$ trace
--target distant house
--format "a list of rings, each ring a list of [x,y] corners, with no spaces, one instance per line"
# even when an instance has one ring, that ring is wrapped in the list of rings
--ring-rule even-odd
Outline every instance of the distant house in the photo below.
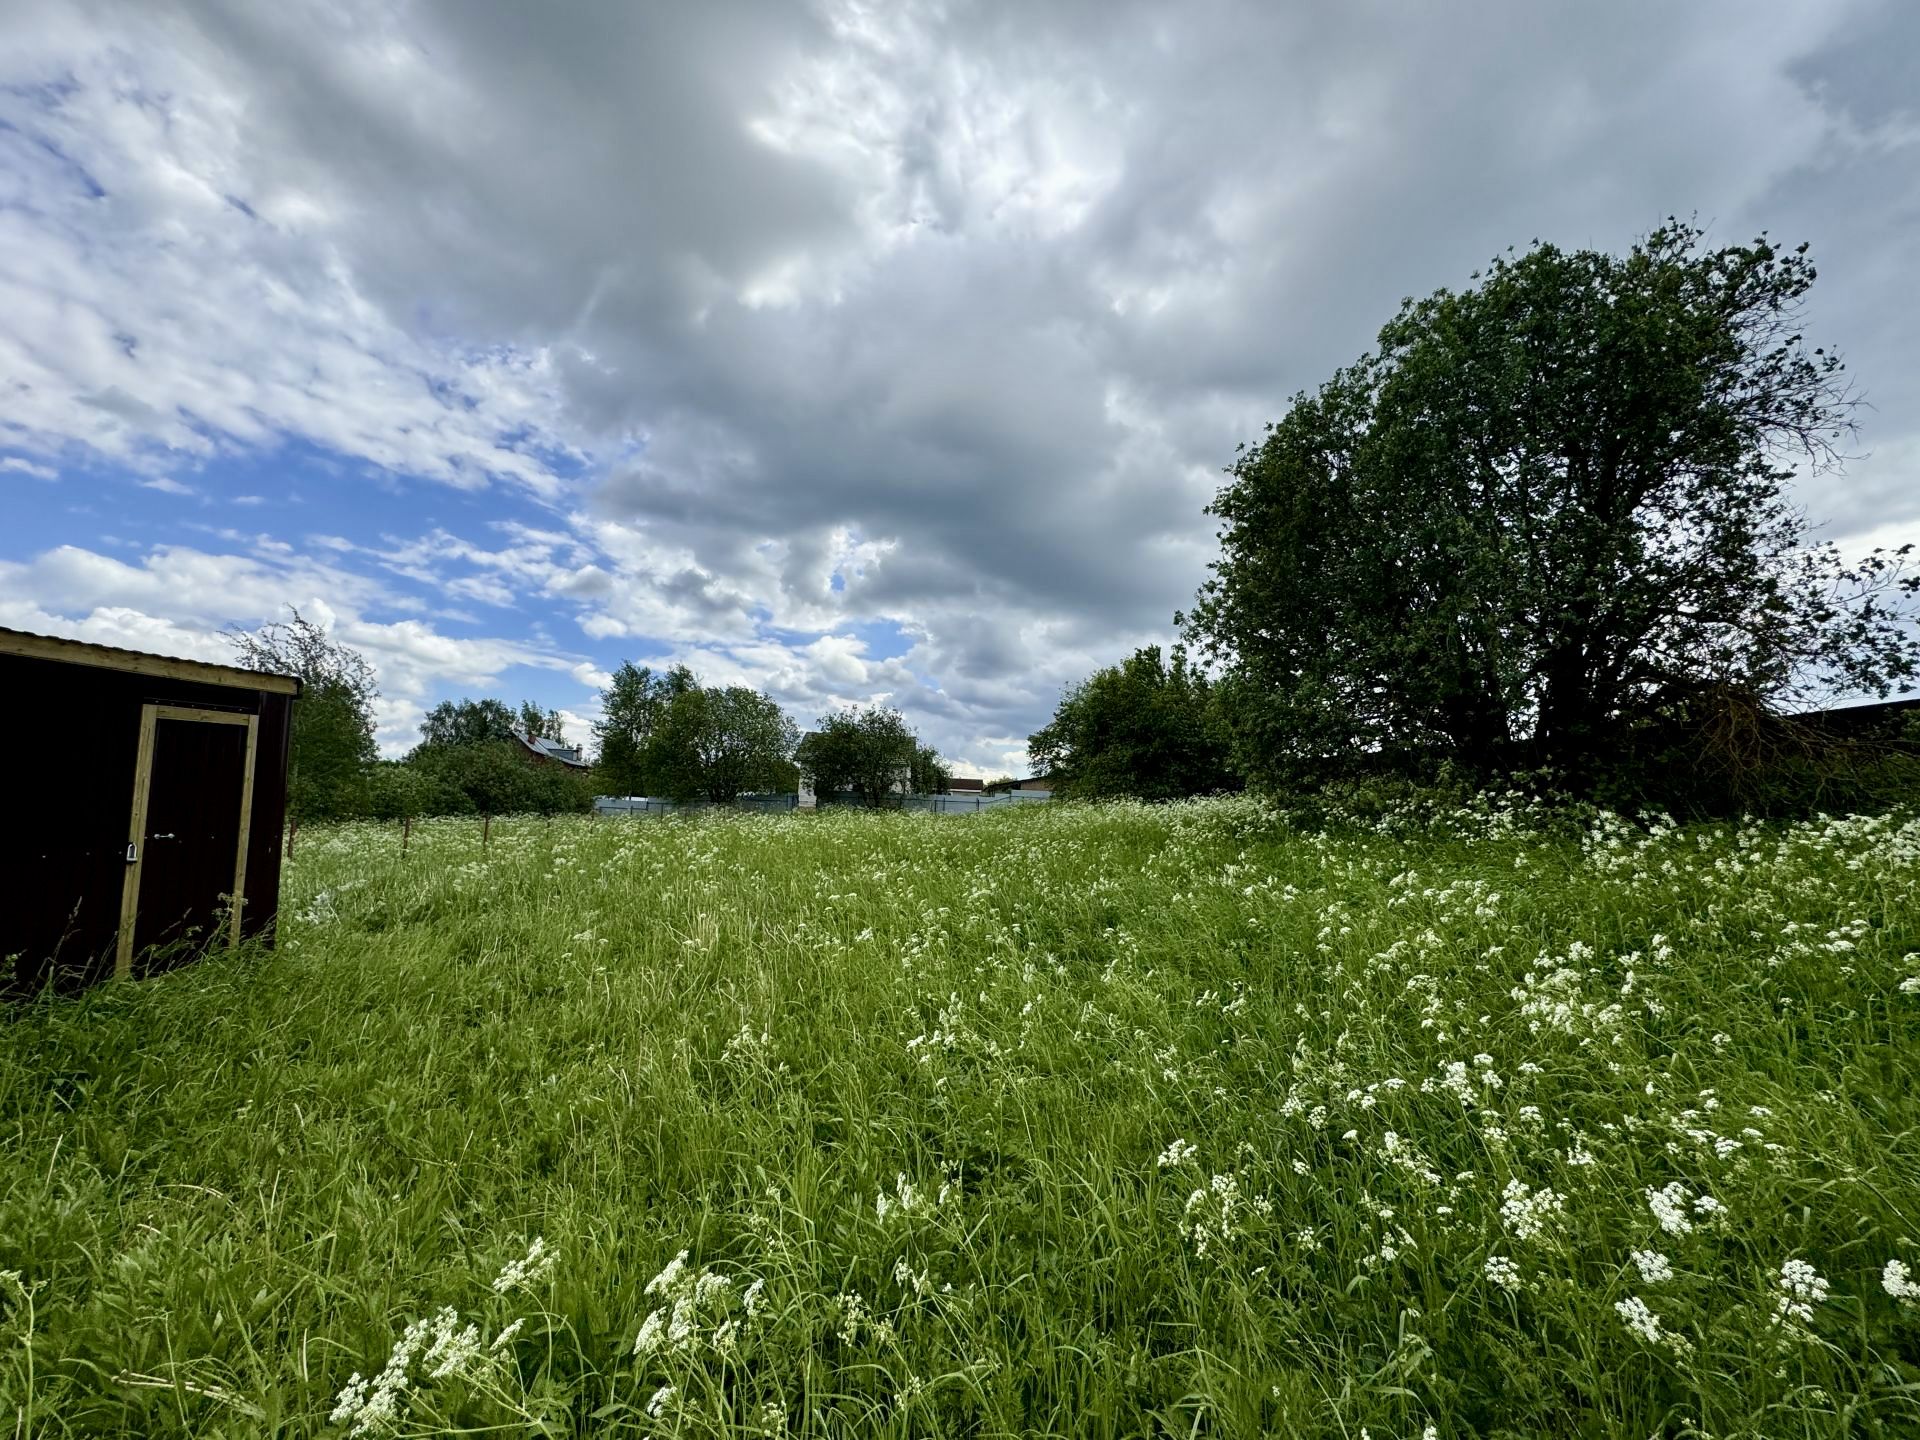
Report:
[[[975,777],[951,777],[948,783],[949,793],[983,793],[985,783],[982,779]]]
[[[1019,792],[1025,794],[1051,794],[1054,787],[1052,776],[1034,776],[1021,779],[1007,779],[986,784],[983,788],[985,794],[1006,794],[1012,792]]]
[[[591,769],[591,765],[582,756],[578,746],[568,746],[544,737],[531,736],[517,729],[513,733],[515,738],[526,751],[531,762],[538,766],[553,764],[566,768],[583,771]]]

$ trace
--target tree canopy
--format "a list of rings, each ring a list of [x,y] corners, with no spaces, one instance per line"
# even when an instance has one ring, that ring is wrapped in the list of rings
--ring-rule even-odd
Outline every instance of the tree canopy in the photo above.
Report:
[[[289,607],[290,620],[251,631],[230,631],[227,637],[245,668],[297,676],[303,685],[293,706],[289,746],[287,812],[294,822],[351,818],[367,812],[369,777],[377,757],[373,708],[379,697],[372,667],[362,654],[335,638],[330,631]]]
[[[512,739],[517,716],[504,702],[491,697],[442,701],[427,712],[421,727],[422,744],[430,746],[458,746]]]
[[[792,779],[791,757],[798,739],[797,729],[772,698],[745,687],[706,687],[683,665],[661,672],[624,662],[601,694],[603,719],[593,727],[599,744],[599,769],[603,785],[610,793],[665,796],[678,800],[702,799],[727,804],[742,794],[785,787]]]
[[[1064,692],[1050,723],[1028,738],[1028,751],[1036,766],[1054,777],[1056,794],[1077,798],[1132,797],[1159,800],[1239,788],[1239,779],[1229,763],[1230,737],[1204,673],[1189,663],[1184,647],[1175,645],[1168,659],[1156,645],[1142,648],[1120,664],[1102,670]]]
[[[661,754],[656,747],[664,716],[675,696],[698,687],[698,680],[688,668],[679,665],[663,673],[624,661],[600,695],[602,718],[593,727],[603,788],[609,793],[627,795],[663,794],[667,788]]]
[[[1221,554],[1186,623],[1188,636],[1221,666],[1240,760],[1268,781],[1443,758],[1479,776],[1543,765],[1576,784],[1588,779],[1640,729],[1727,693],[1779,703],[1809,683],[1881,695],[1916,672],[1916,633],[1902,618],[1901,551],[1848,565],[1831,545],[1814,545],[1788,491],[1795,467],[1834,465],[1852,406],[1838,357],[1803,342],[1798,312],[1816,273],[1804,247],[1785,252],[1763,236],[1749,245],[1708,250],[1697,227],[1671,220],[1621,256],[1542,245],[1496,260],[1473,288],[1408,302],[1379,334],[1379,348],[1295,402],[1255,448],[1243,450],[1210,510],[1220,518]]]
[[[819,797],[850,793],[870,808],[886,805],[904,788],[916,788],[916,767],[922,779],[944,784],[936,752],[924,750],[899,710],[882,706],[851,706],[820,716],[817,729],[802,738],[794,758],[801,771],[810,778]]]

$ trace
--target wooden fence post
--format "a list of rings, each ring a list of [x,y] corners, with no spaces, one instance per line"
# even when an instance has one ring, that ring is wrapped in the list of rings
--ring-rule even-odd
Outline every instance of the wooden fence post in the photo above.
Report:
[[[483,814],[483,849],[487,848],[490,844],[490,812]]]
[[[411,820],[412,818],[410,814],[404,818],[403,835],[403,854],[408,851],[410,844]]]
[[[286,858],[292,860],[294,853],[294,844],[298,828],[298,821],[296,817],[290,824],[287,837]]]

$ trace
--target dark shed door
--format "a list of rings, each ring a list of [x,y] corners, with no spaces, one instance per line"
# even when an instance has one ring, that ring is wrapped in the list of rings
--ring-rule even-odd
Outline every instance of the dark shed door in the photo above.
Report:
[[[123,948],[137,974],[152,974],[233,939],[230,898],[244,881],[243,850],[246,839],[253,724],[247,715],[150,706],[151,742],[142,746],[147,762],[143,776],[137,777],[134,815],[139,836],[128,887],[133,907],[130,947]],[[145,783],[144,806],[138,789]]]

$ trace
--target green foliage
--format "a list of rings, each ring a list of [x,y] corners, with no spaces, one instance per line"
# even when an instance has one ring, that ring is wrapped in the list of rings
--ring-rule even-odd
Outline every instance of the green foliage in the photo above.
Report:
[[[1056,795],[1074,798],[1130,797],[1161,800],[1240,788],[1239,778],[1229,763],[1230,736],[1205,675],[1189,664],[1183,647],[1175,645],[1168,661],[1157,646],[1144,647],[1119,665],[1102,670],[1065,692],[1049,724],[1029,737],[1028,748],[1036,766],[1054,778]]]
[[[291,620],[249,632],[233,631],[227,634],[241,664],[247,668],[298,677],[303,686],[293,705],[289,746],[287,814],[295,823],[363,817],[368,811],[368,780],[377,755],[372,711],[378,695],[371,667],[363,656],[290,607]]]
[[[517,716],[505,703],[495,698],[464,699],[440,702],[428,712],[421,727],[422,745],[432,747],[470,746],[512,740]]]
[[[647,757],[666,796],[679,801],[702,799],[725,805],[744,793],[769,790],[782,778],[798,739],[797,729],[772,698],[743,686],[709,687],[695,685],[673,694],[665,707]]]
[[[1162,805],[1033,805],[961,818],[869,814],[531,821],[418,823],[406,853],[392,826],[314,827],[286,868],[277,953],[244,952],[0,1017],[0,1409],[24,1436],[343,1436],[326,1418],[353,1375],[376,1376],[409,1326],[453,1308],[479,1353],[412,1361],[397,1434],[919,1436],[1420,1437],[1909,1436],[1920,1432],[1920,1309],[1888,1288],[1889,1261],[1920,1273],[1920,822],[1910,817],[1674,829],[1595,816],[1567,831],[1520,807],[1409,808],[1353,792],[1381,821],[1304,832],[1246,796]],[[1830,1293],[1795,1303],[1783,1282],[1790,1261],[1807,1264]],[[1676,1186],[1683,1231],[1668,1231],[1648,1198]],[[1627,1326],[1633,1299],[1659,1322],[1652,1341]],[[1665,1258],[1672,1278],[1647,1279],[1633,1252]]]
[[[523,700],[517,714],[516,723],[519,730],[531,738],[539,738],[565,744],[564,727],[562,718],[556,709],[543,709],[536,703],[530,700]]]
[[[949,793],[952,774],[950,767],[946,765],[935,747],[916,744],[910,768],[910,786],[913,793],[929,795]]]
[[[810,778],[819,797],[853,794],[863,806],[878,808],[896,804],[902,785],[915,788],[915,768],[939,784],[939,777],[931,773],[916,737],[899,710],[881,706],[851,706],[820,716],[817,729],[802,737],[795,755],[796,765]]]
[[[1268,784],[1361,771],[1426,770],[1443,757],[1482,777],[1546,765],[1578,788],[1596,784],[1633,733],[1712,691],[1777,703],[1806,681],[1880,693],[1916,672],[1920,638],[1902,623],[1903,550],[1848,567],[1832,547],[1808,546],[1805,521],[1785,493],[1794,461],[1831,462],[1850,410],[1837,357],[1805,347],[1795,324],[1815,272],[1803,248],[1785,253],[1768,241],[1708,251],[1698,228],[1671,221],[1621,257],[1543,245],[1494,263],[1475,289],[1406,302],[1370,354],[1294,405],[1234,466],[1214,505],[1223,551],[1189,621],[1189,634],[1229,668],[1224,691],[1246,772]]]
[[[460,744],[422,745],[410,754],[405,764],[421,776],[425,787],[415,793],[430,797],[437,813],[550,814],[590,811],[595,790],[589,773],[560,765],[536,763],[516,738]]]
[[[665,792],[656,742],[666,710],[676,696],[698,687],[693,672],[680,665],[658,675],[649,668],[624,661],[600,696],[603,718],[593,726],[599,750],[598,764],[606,794],[645,795]]]
[[[473,801],[464,792],[438,772],[422,766],[401,761],[382,761],[375,766],[370,777],[369,812],[374,819],[395,820],[434,815],[454,815],[475,813]]]
[[[791,759],[799,735],[773,699],[744,687],[703,687],[690,669],[680,665],[661,673],[625,662],[601,694],[603,718],[595,727],[602,789],[610,794],[663,796],[681,801],[704,799],[724,804],[747,792],[790,790],[795,774]]]

